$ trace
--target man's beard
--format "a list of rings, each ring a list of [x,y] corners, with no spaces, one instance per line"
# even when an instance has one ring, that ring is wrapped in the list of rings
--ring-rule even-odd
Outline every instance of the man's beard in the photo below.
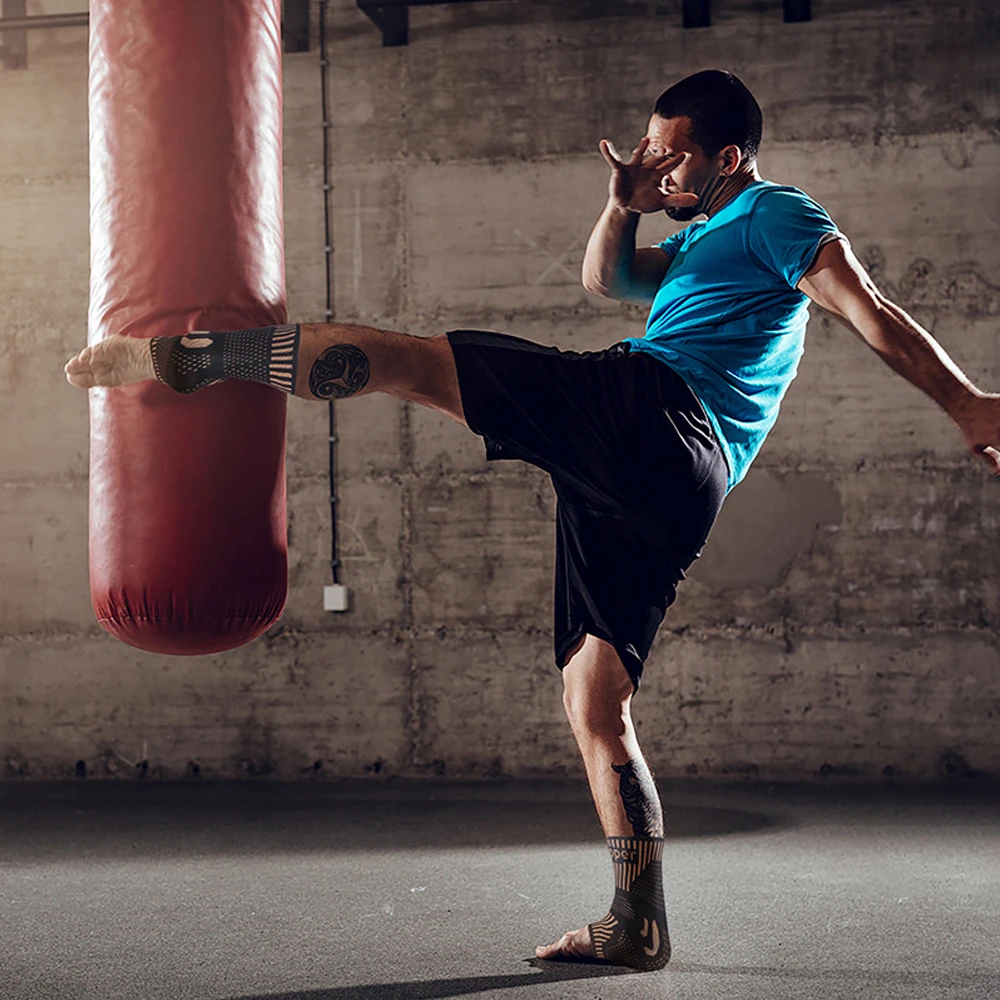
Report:
[[[669,206],[664,209],[665,214],[675,221],[682,222],[686,222],[692,220],[697,215],[702,213],[698,203],[694,206],[685,206],[683,207]]]
[[[698,201],[694,206],[686,207],[667,207],[663,210],[672,220],[680,222],[687,222],[702,214],[708,214],[707,209],[715,202],[719,190],[724,186],[726,179],[720,174],[716,173],[708,183],[701,188],[700,192],[690,192],[698,194]]]

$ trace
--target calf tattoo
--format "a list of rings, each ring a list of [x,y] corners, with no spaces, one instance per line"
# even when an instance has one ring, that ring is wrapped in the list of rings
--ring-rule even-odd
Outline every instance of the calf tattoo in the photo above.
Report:
[[[356,346],[348,343],[329,347],[322,352],[313,365],[309,377],[310,392],[318,399],[334,399],[343,398],[356,394],[366,386],[370,377],[370,363],[366,353]]]
[[[662,811],[654,782],[647,766],[640,761],[638,767],[635,761],[630,760],[623,765],[612,764],[612,769],[620,776],[619,789],[626,817],[632,828],[635,837],[664,837]]]
[[[607,842],[615,870],[615,895],[609,911],[604,918],[588,927],[594,953],[597,958],[645,971],[663,968],[669,960],[671,952],[662,885],[663,819],[659,798],[648,765],[640,758],[621,765],[612,764],[613,771],[619,776],[619,791],[627,820],[633,828],[634,837],[608,837]]]

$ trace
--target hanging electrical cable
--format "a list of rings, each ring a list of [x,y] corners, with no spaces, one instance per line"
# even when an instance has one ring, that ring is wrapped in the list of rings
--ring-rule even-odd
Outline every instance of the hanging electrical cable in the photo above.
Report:
[[[326,40],[327,0],[320,0],[319,5],[320,68],[321,84],[323,183],[324,215],[324,243],[326,296],[325,315],[327,324],[333,321],[333,255],[330,202],[331,195],[329,141],[330,122],[328,110],[328,58]],[[332,583],[339,584],[340,561],[338,551],[338,509],[336,451],[338,438],[336,432],[335,406],[332,399],[329,403],[329,479],[331,520],[331,559]]]

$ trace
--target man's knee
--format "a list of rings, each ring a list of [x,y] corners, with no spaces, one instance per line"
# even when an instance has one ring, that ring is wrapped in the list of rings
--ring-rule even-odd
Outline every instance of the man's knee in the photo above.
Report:
[[[595,694],[589,694],[571,696],[564,691],[564,707],[572,729],[578,736],[621,737],[626,733],[631,689],[629,695],[622,699],[607,699]]]
[[[399,385],[396,394],[402,397],[443,412],[467,426],[462,405],[453,351],[445,334],[425,338],[412,338],[417,342],[412,344],[413,355],[408,364],[403,366],[398,379]]]
[[[564,687],[563,702],[568,717],[574,729],[623,732],[634,688],[632,681],[613,646],[609,643],[589,635],[581,648],[569,660],[563,668]]]

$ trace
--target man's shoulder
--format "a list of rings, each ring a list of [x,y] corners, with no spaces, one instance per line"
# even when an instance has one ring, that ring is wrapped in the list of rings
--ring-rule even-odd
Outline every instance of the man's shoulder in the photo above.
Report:
[[[782,207],[793,208],[797,205],[822,208],[821,203],[797,186],[769,180],[763,179],[752,195],[752,199],[755,206],[762,203],[767,205],[769,209]]]

